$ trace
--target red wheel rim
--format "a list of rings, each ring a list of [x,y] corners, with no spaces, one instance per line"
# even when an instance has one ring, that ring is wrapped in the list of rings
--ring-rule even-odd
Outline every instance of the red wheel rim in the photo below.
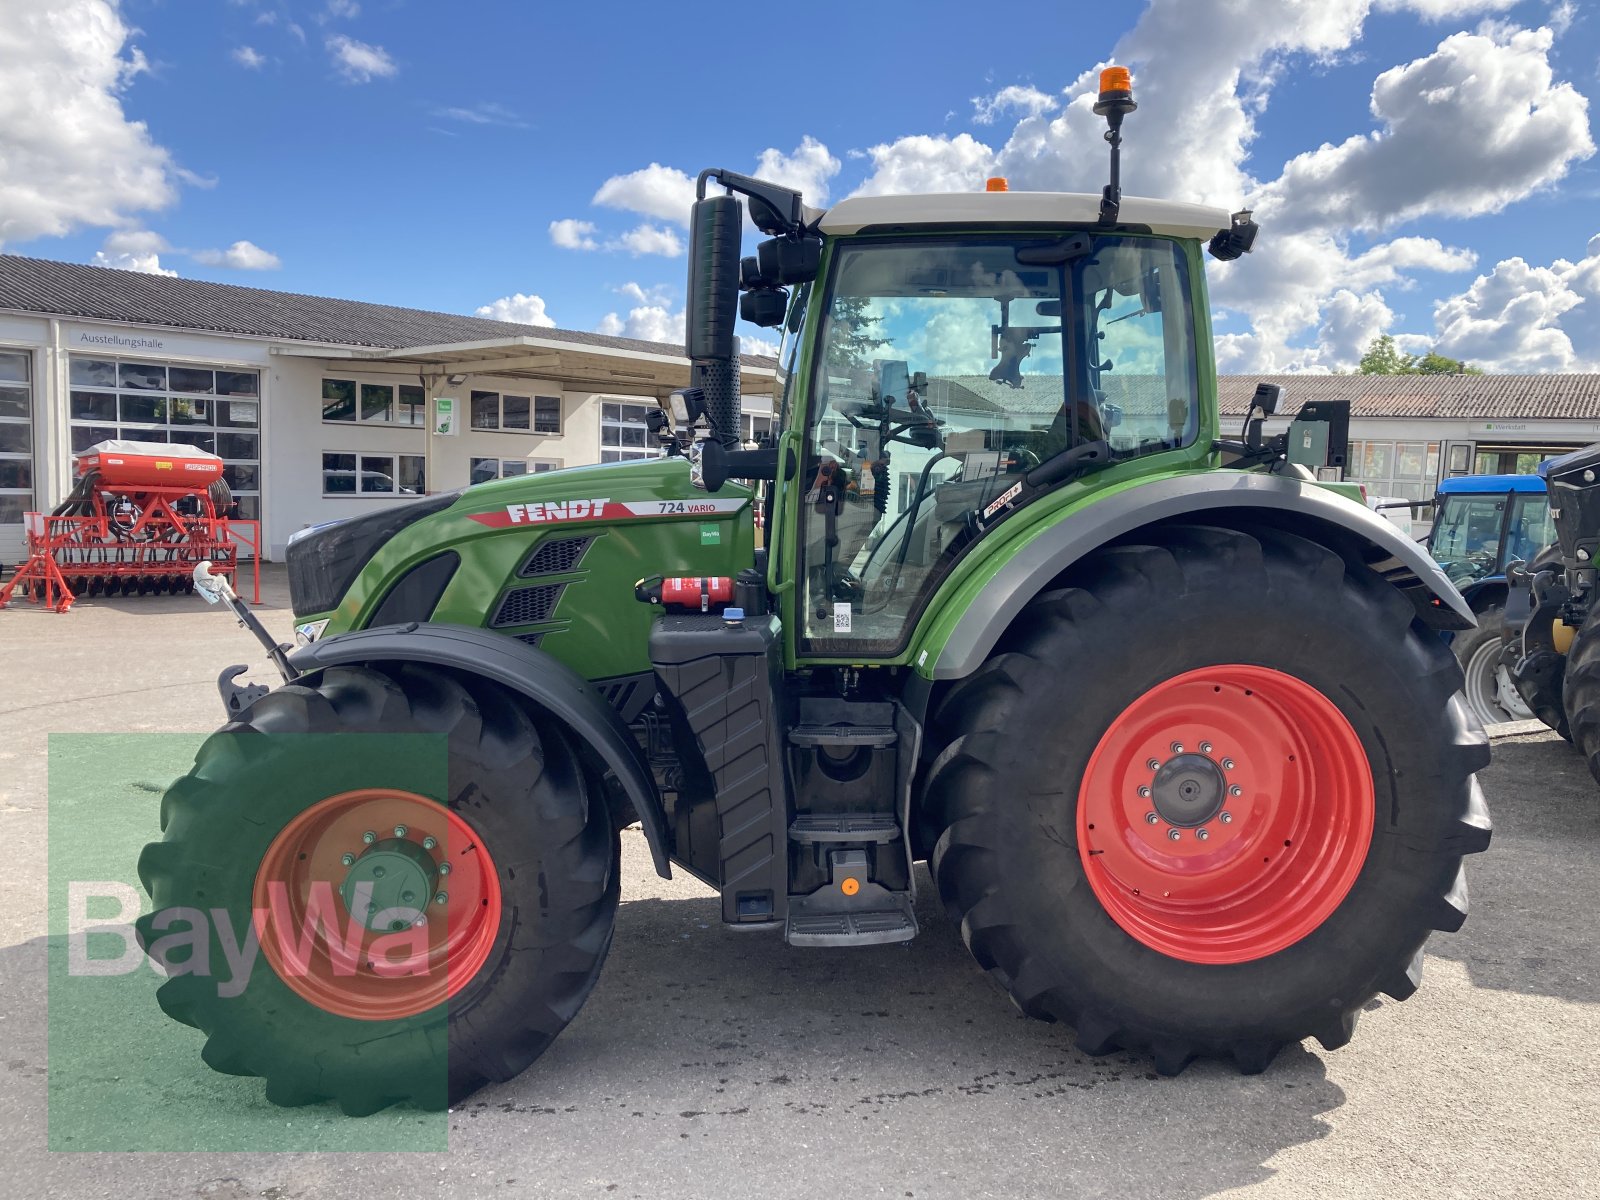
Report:
[[[461,817],[438,803],[415,793],[365,788],[330,797],[301,812],[276,835],[260,861],[253,887],[254,922],[262,953],[279,977],[297,994],[323,1011],[361,1020],[394,1020],[425,1012],[459,992],[486,961],[500,925],[502,900],[497,872],[481,840]]]
[[[1348,720],[1324,695],[1298,678],[1258,665],[1222,665],[1188,672],[1156,685],[1129,705],[1102,737],[1089,762],[1079,792],[1077,827],[1080,858],[1093,891],[1115,923],[1142,944],[1175,958],[1205,964],[1239,963],[1270,955],[1300,940],[1322,924],[1344,900],[1366,860],[1374,830],[1375,792],[1366,752]]]

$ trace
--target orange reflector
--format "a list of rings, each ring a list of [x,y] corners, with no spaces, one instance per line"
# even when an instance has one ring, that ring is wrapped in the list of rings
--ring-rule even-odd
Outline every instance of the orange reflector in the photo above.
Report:
[[[854,896],[860,891],[860,884],[857,879],[848,877],[841,882],[840,888],[844,895],[849,896]]]
[[[1008,180],[1004,177],[989,177],[986,182],[986,191],[991,192],[1004,192],[1008,191]]]
[[[1100,75],[1099,90],[1102,95],[1111,92],[1131,92],[1131,73],[1127,67],[1112,66],[1103,69]]]

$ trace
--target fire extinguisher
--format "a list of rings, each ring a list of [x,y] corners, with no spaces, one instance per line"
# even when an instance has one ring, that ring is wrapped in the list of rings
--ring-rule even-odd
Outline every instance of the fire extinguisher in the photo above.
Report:
[[[735,584],[731,577],[664,577],[656,576],[641,580],[635,586],[635,597],[643,603],[696,609],[701,612],[708,612],[713,604],[723,605],[732,602]]]

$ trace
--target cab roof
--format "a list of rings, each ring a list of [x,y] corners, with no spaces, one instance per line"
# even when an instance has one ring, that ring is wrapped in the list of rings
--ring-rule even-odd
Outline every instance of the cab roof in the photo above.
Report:
[[[1500,494],[1508,492],[1533,492],[1542,493],[1547,490],[1544,479],[1537,475],[1485,475],[1451,478],[1441,481],[1438,487],[1439,494]]]
[[[819,224],[823,234],[848,235],[879,227],[1012,225],[1077,226],[1098,224],[1101,198],[1098,194],[1010,191],[855,197],[842,200],[826,211]],[[1223,208],[1129,196],[1120,203],[1119,224],[1145,226],[1160,235],[1206,239],[1230,227],[1230,213]]]

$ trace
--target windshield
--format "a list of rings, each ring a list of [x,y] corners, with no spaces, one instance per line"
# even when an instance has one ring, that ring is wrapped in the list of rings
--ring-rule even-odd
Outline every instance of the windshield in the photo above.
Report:
[[[1177,243],[1152,237],[1080,237],[1077,246],[1038,236],[846,245],[834,257],[808,416],[803,548],[806,568],[807,640],[848,642],[849,652],[893,652],[936,581],[982,531],[1036,493],[1026,474],[1076,448],[1098,445],[1100,463],[1188,445],[1198,431],[1198,395],[1186,261]]]
[[[1497,573],[1503,521],[1507,499],[1506,494],[1480,495],[1453,494],[1445,496],[1430,535],[1431,552],[1453,582],[1459,585]]]

